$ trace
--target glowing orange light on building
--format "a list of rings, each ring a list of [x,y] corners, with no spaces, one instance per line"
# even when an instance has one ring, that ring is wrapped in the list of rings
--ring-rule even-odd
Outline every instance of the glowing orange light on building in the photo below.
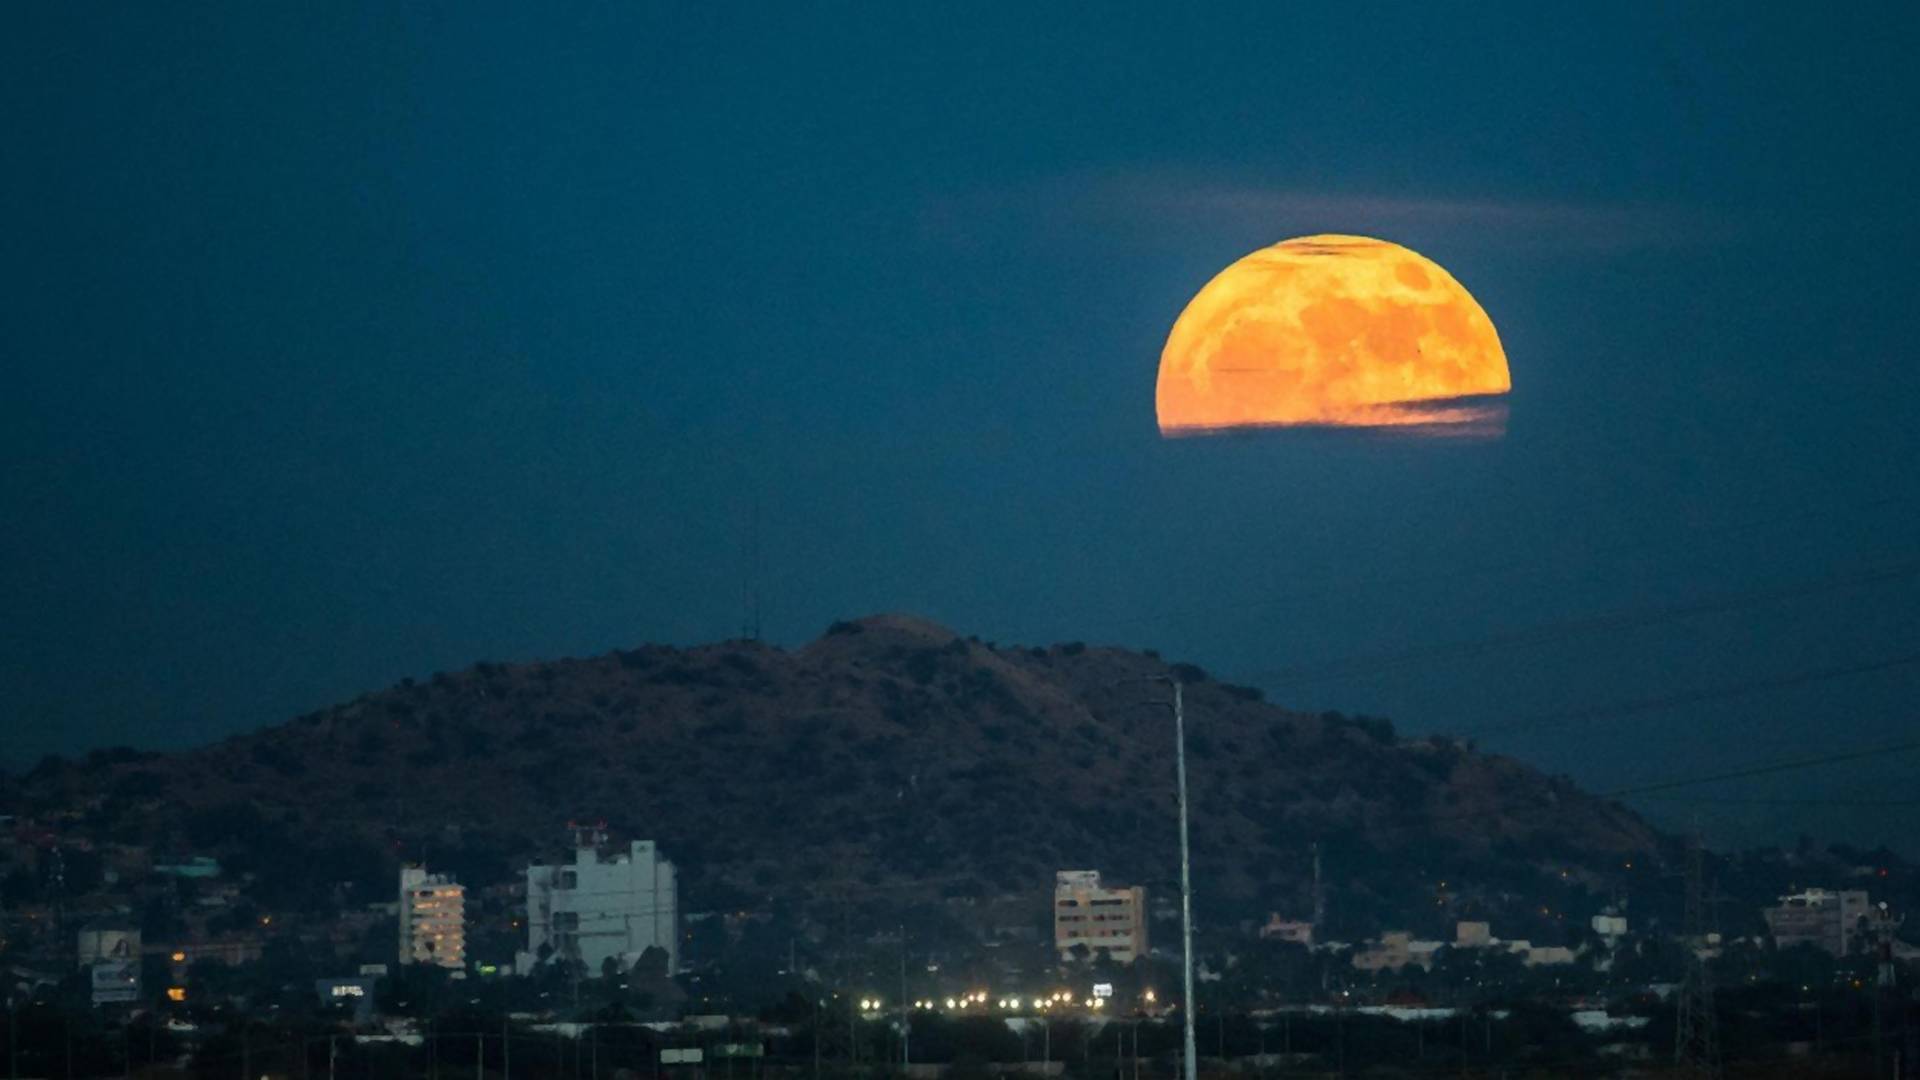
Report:
[[[1496,406],[1452,400],[1505,393],[1512,388],[1507,360],[1492,322],[1472,296],[1440,266],[1405,247],[1364,237],[1327,234],[1297,238],[1251,253],[1227,267],[1196,294],[1176,321],[1163,348],[1156,391],[1157,424],[1166,435],[1263,426],[1486,428],[1501,418]]]
[[[169,987],[166,991],[166,996],[169,1001],[176,1002],[184,1002],[186,999],[186,989],[183,987]]]

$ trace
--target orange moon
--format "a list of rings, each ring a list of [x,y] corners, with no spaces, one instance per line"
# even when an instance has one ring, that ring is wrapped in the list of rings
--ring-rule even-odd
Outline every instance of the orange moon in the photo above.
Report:
[[[1225,268],[1192,298],[1174,324],[1162,352],[1156,391],[1157,418],[1163,436],[1262,426],[1484,428],[1505,413],[1484,403],[1453,400],[1506,393],[1512,388],[1507,359],[1490,317],[1443,267],[1403,246],[1364,237],[1328,234],[1296,238],[1253,252]]]

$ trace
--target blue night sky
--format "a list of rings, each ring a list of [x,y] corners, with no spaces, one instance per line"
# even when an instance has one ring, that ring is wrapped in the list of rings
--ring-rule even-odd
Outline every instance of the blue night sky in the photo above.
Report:
[[[0,324],[0,696],[8,761],[102,745],[180,746],[263,725],[435,669],[738,636],[757,508],[766,636],[797,645],[838,617],[907,609],[1000,642],[1083,640],[1161,649],[1297,707],[1391,715],[1405,732],[1480,731],[1492,746],[1602,790],[1911,738],[1920,679],[1920,525],[1914,468],[1915,343],[1920,7],[1781,4],[1675,13],[1648,4],[1578,22],[1551,4],[1068,10],[1027,5],[553,9],[543,5],[36,5],[1,15]],[[1309,232],[1353,232],[1403,242],[1449,268],[1495,320],[1514,372],[1508,435],[1485,442],[1286,432],[1162,441],[1152,411],[1158,352],[1180,308],[1217,270],[1253,248]],[[1694,788],[1636,806],[1671,824],[1697,812],[1714,843],[1826,838],[1912,843],[1915,808],[1846,805],[1909,798],[1915,753]]]

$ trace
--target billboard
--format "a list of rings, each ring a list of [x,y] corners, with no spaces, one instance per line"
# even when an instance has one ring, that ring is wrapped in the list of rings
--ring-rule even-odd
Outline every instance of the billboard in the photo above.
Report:
[[[367,1023],[373,1017],[375,1002],[375,981],[371,978],[363,976],[358,978],[324,978],[315,981],[315,992],[323,1009],[351,1017],[353,1024]]]
[[[93,1005],[132,1003],[140,999],[140,961],[136,959],[99,961],[93,965],[90,973]]]

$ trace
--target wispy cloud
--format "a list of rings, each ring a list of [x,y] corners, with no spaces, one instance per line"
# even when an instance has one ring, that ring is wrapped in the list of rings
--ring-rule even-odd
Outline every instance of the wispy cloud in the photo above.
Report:
[[[1384,437],[1419,439],[1494,440],[1506,436],[1509,405],[1497,396],[1478,395],[1456,398],[1357,406],[1332,412],[1318,421],[1298,423],[1246,423],[1217,426],[1161,426],[1161,435],[1167,438],[1211,437],[1276,432],[1320,434],[1353,433]]]
[[[925,221],[931,230],[962,243],[963,222],[985,215],[1012,217],[1028,228],[1045,229],[1048,224],[1117,233],[1187,237],[1196,231],[1225,233],[1266,242],[1316,232],[1345,232],[1410,242],[1440,240],[1450,246],[1607,255],[1698,246],[1728,239],[1730,228],[1710,214],[1668,206],[1607,204],[1484,197],[1471,198],[1301,189],[1206,178],[1170,171],[1124,171],[1066,175],[1028,184],[947,197],[930,204]]]

